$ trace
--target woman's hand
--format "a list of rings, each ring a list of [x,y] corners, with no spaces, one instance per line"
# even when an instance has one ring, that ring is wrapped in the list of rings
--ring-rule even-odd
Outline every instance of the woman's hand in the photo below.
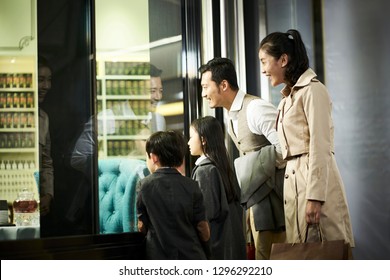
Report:
[[[322,202],[320,201],[312,200],[308,200],[306,207],[306,220],[307,224],[318,224],[320,221],[321,212]]]

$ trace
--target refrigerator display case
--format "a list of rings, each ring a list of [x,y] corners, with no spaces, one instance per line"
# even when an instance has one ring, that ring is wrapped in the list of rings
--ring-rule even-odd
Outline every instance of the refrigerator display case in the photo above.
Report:
[[[137,148],[139,141],[145,141],[150,133],[141,133],[145,123],[149,118],[148,112],[150,111],[150,80],[148,62],[121,61],[117,62],[105,61],[98,61],[97,74],[97,105],[99,128],[99,158],[115,157],[144,158],[144,151]]]
[[[38,173],[39,169],[39,127],[37,81],[37,41],[35,36],[36,32],[36,1],[10,0],[1,0],[0,5],[0,16],[2,23],[0,27],[0,35],[2,39],[0,43],[0,200],[7,201],[9,209],[8,223],[14,224],[12,203],[23,193],[31,195],[33,200],[39,201]],[[38,216],[39,212],[33,214]]]
[[[35,198],[38,199],[38,189],[34,174],[38,169],[38,118],[37,95],[35,88],[35,64],[34,57],[23,57],[15,58],[14,57],[0,57],[0,197],[4,200],[11,202],[15,200],[19,193],[24,189],[34,193]]]

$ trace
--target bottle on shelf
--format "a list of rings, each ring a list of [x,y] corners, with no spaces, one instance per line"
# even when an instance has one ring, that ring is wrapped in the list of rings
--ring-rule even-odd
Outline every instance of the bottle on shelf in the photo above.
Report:
[[[26,187],[19,193],[17,198],[13,201],[14,221],[17,226],[39,226],[39,221],[38,202],[35,200],[33,192],[29,192]]]

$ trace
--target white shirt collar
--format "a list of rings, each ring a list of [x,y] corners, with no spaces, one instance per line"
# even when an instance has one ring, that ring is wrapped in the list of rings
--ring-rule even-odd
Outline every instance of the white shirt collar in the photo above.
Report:
[[[201,162],[207,158],[205,155],[200,156],[197,160],[196,159],[195,165],[199,165]]]
[[[237,93],[235,98],[234,99],[230,109],[229,112],[234,112],[238,111],[242,109],[243,101],[246,93],[241,90],[240,89]]]

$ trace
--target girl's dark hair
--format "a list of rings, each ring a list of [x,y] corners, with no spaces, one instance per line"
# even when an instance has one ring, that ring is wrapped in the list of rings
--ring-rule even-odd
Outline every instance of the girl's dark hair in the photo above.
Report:
[[[183,135],[177,132],[173,131],[159,131],[154,133],[147,139],[146,144],[146,151],[149,157],[151,152],[152,153],[158,156],[161,166],[166,167],[179,167],[183,162],[187,147]]]
[[[205,116],[207,117],[200,118],[193,121],[191,125],[197,132],[199,135],[199,137],[205,141],[205,145],[202,145],[203,152],[215,165],[219,171],[222,178],[228,202],[239,199],[239,194],[236,193],[234,183],[237,182],[235,174],[231,167],[228,153],[226,148],[224,144],[224,136],[221,124],[219,122],[217,119],[211,116]]]
[[[309,67],[309,61],[306,49],[301,37],[300,33],[294,29],[290,29],[285,33],[279,32],[275,32],[268,35],[262,40],[258,49],[263,51],[274,58],[279,59],[283,54],[287,54],[288,58],[288,62],[285,73],[285,78],[287,85],[292,86],[296,83],[298,79]]]
[[[210,71],[212,75],[211,79],[218,85],[224,80],[228,81],[228,82],[233,90],[239,90],[237,80],[237,76],[235,68],[233,62],[227,58],[216,57],[206,63],[208,64],[203,65],[198,69],[201,75],[206,72]]]

